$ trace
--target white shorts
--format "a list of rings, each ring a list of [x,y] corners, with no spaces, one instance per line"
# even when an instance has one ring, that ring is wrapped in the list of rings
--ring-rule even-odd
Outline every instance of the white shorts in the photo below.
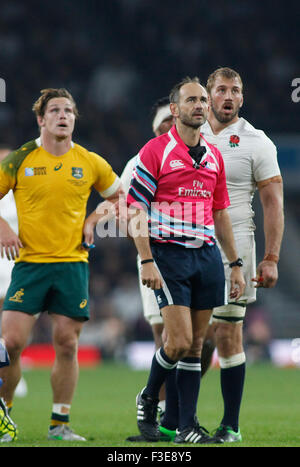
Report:
[[[138,255],[137,260],[137,264],[139,279],[139,284],[142,301],[143,306],[143,310],[144,316],[151,326],[154,324],[163,324],[163,320],[160,313],[160,310],[157,303],[154,291],[146,286],[142,285],[140,273],[141,268],[140,259]]]
[[[246,305],[256,301],[256,292],[255,283],[250,280],[256,276],[256,248],[254,235],[249,235],[247,236],[236,236],[235,241],[238,254],[243,260],[244,264],[242,268],[246,284],[244,294],[238,299],[238,303],[228,297],[228,304],[220,307],[214,308],[213,313],[213,321],[220,321],[242,322],[244,318],[246,310]],[[221,253],[225,271],[225,275],[228,293],[230,292],[230,279],[231,269],[229,266],[229,262],[221,249]]]

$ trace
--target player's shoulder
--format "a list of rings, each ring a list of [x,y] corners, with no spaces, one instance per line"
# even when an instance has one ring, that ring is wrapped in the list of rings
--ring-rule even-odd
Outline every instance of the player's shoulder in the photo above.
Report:
[[[34,139],[27,142],[18,148],[9,153],[3,160],[1,163],[1,166],[4,172],[6,172],[11,175],[15,175],[23,162],[28,155],[38,148],[37,140]]]
[[[136,155],[132,157],[132,158],[128,160],[124,168],[123,173],[126,171],[130,170],[134,170],[132,169],[136,166],[138,159],[138,154],[136,154]]]
[[[249,122],[245,119],[241,117],[239,120],[237,128],[238,130],[239,136],[242,137],[242,136],[251,138],[252,142],[260,146],[262,145],[274,147],[276,146],[274,144],[270,137],[268,137],[266,133],[262,130],[255,127]]]
[[[90,164],[91,163],[99,164],[107,162],[105,158],[99,154],[86,148],[82,146],[77,143],[73,143],[73,149],[85,162]]]
[[[96,154],[97,155],[94,151],[90,151],[90,150],[77,143],[72,142],[72,149],[77,153],[83,157],[89,157],[92,155],[93,158]]]

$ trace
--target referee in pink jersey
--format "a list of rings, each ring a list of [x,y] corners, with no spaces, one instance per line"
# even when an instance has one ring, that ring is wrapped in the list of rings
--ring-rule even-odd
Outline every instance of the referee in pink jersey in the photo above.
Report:
[[[177,385],[178,396],[168,402],[174,405],[174,410],[167,411],[174,417],[163,422],[166,429],[176,430],[175,443],[186,443],[209,444],[213,441],[204,428],[200,426],[196,415],[201,375],[201,348],[213,308],[224,304],[226,299],[224,269],[219,249],[216,244],[217,238],[232,267],[230,296],[235,299],[242,295],[245,285],[242,270],[242,262],[236,251],[230,219],[226,209],[230,204],[227,190],[223,159],[219,151],[212,145],[206,142],[200,132],[200,128],[206,120],[208,111],[208,95],[198,78],[187,77],[173,87],[170,94],[170,108],[176,124],[167,133],[151,140],[140,151],[127,199],[130,215],[129,230],[141,259],[141,278],[144,285],[153,289],[164,321],[166,339],[164,345],[155,352],[147,384],[137,396],[137,416],[138,428],[147,441],[156,441],[160,439],[160,431],[156,419],[159,390],[162,384]]]

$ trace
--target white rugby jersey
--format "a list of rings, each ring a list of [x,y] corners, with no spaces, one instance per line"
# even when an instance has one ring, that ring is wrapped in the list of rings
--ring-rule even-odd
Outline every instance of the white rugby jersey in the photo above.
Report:
[[[121,182],[126,196],[127,196],[130,186],[131,180],[133,176],[133,171],[137,163],[138,157],[138,155],[136,155],[130,159],[127,163],[120,177]]]
[[[255,129],[252,125],[243,118],[239,118],[239,120],[222,130],[218,135],[214,135],[208,121],[201,128],[201,132],[209,143],[217,147],[223,157],[225,168],[227,187],[229,193],[230,203],[228,209],[231,219],[234,233],[244,234],[255,231],[255,225],[253,220],[254,214],[252,207],[253,198],[258,182],[280,175],[280,171],[277,160],[277,152],[276,147],[263,131]]]

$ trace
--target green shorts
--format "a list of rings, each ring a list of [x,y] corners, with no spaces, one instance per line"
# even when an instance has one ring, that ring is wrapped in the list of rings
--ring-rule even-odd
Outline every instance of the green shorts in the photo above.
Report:
[[[6,295],[3,306],[3,310],[11,310],[24,312],[34,315],[43,311],[64,315],[75,319],[79,318],[85,320],[89,319],[89,300],[88,295],[89,273],[89,268],[88,263],[82,262],[35,263],[23,262],[19,262],[13,267],[11,282]]]

